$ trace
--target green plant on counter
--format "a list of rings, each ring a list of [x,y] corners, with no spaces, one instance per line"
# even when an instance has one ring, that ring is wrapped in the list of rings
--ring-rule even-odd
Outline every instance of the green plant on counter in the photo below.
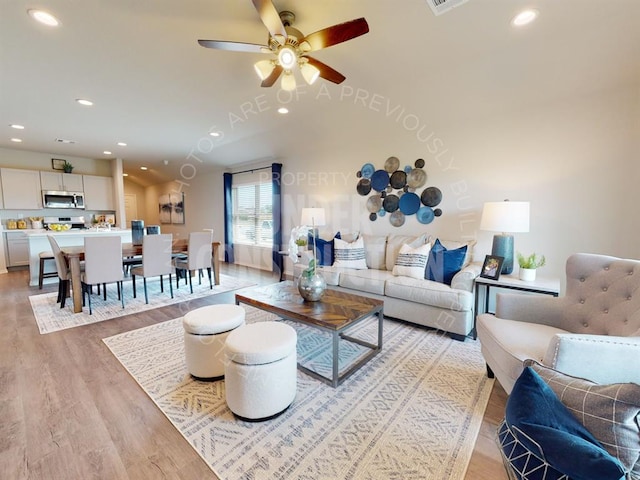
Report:
[[[537,255],[535,252],[528,256],[524,256],[519,251],[517,254],[517,258],[520,268],[531,269],[536,269],[545,265],[546,263],[546,259],[544,255]]]

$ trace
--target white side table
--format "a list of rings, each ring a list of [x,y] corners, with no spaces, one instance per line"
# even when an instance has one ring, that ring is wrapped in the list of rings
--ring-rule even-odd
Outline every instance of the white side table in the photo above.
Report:
[[[560,291],[560,279],[551,278],[537,277],[535,281],[523,281],[519,279],[517,275],[501,275],[498,280],[494,280],[477,276],[475,280],[474,333],[474,340],[476,336],[475,320],[477,315],[481,313],[485,313],[489,311],[490,288],[492,287],[541,294],[551,295],[557,297]],[[481,286],[484,290],[484,308],[480,312],[480,292]]]

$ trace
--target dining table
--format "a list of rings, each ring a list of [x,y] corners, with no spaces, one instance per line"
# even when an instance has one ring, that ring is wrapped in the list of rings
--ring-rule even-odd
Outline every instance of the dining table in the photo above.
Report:
[[[80,262],[84,260],[84,246],[71,246],[67,247],[60,247],[70,269],[73,305],[73,312],[78,313],[82,312],[82,300],[81,271]],[[218,253],[221,242],[212,242],[212,264],[214,271],[214,281],[215,285],[220,285],[220,263]],[[139,256],[144,254],[142,245],[127,243],[122,243],[122,252],[123,258]],[[175,239],[172,244],[172,253],[186,253],[188,250],[188,239]]]

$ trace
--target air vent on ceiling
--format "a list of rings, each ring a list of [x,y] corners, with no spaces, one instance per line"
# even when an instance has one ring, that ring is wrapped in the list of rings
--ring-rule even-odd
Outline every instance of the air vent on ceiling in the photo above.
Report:
[[[433,12],[436,16],[440,15],[458,6],[465,3],[470,0],[426,0],[429,6]]]
[[[75,144],[76,142],[72,140],[57,138],[56,137],[55,142],[59,143],[68,144]]]

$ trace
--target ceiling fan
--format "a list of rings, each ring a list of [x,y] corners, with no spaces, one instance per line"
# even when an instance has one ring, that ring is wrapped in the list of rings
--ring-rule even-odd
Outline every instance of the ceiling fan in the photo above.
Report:
[[[263,23],[269,32],[268,45],[263,45],[239,42],[211,40],[197,40],[202,47],[253,53],[263,53],[274,55],[271,59],[258,61],[254,67],[262,82],[261,87],[271,87],[284,72],[281,84],[282,89],[290,91],[296,89],[296,82],[293,73],[297,65],[306,82],[311,85],[320,77],[337,84],[345,80],[345,76],[308,54],[346,41],[364,34],[370,30],[365,18],[360,18],[326,28],[305,36],[298,30],[291,26],[296,16],[288,10],[278,13],[271,0],[252,0],[255,7]]]

